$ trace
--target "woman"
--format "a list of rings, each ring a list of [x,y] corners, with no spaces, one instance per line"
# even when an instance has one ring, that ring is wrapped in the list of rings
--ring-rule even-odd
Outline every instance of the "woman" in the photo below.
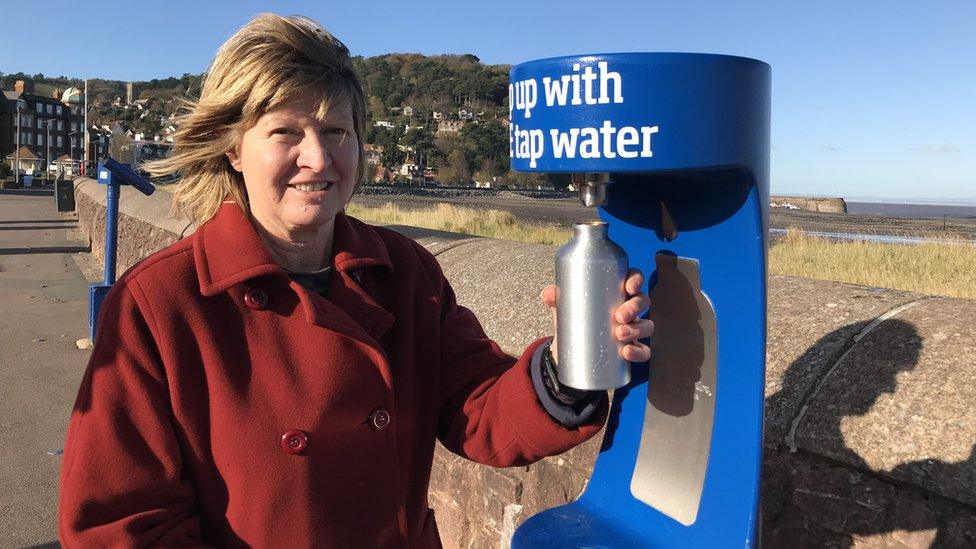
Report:
[[[607,413],[607,394],[561,390],[552,372],[548,338],[535,341],[516,361],[487,338],[471,312],[459,306],[435,259],[418,244],[392,231],[366,225],[342,213],[363,175],[364,98],[346,48],[314,22],[262,14],[224,43],[210,67],[199,100],[180,125],[172,157],[152,167],[157,174],[179,171],[183,177],[174,198],[202,223],[193,235],[151,256],[122,276],[103,304],[98,338],[69,425],[61,483],[60,532],[64,546],[138,545],[189,546],[439,547],[439,537],[426,497],[435,438],[458,455],[495,467],[523,465],[573,447],[598,432]],[[650,350],[636,340],[650,335],[650,322],[636,318],[648,304],[637,273],[626,284],[633,297],[616,311],[625,359],[646,361]],[[542,298],[552,308],[553,287]]]

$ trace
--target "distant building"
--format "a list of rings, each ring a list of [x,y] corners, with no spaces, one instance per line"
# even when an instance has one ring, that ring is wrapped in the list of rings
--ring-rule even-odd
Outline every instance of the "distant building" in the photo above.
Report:
[[[470,120],[474,119],[475,115],[473,111],[469,111],[463,108],[458,110],[458,118],[461,120]]]
[[[398,173],[403,176],[414,177],[422,174],[422,169],[416,163],[411,160],[408,160],[402,164]]]
[[[383,147],[378,145],[368,144],[363,144],[365,159],[365,164],[377,166],[381,163],[381,157],[383,153]]]
[[[443,118],[443,114],[439,111],[433,111],[432,114],[432,118],[435,120],[440,120]]]
[[[378,165],[372,178],[372,183],[386,183],[390,182],[393,178],[393,174],[382,166]]]
[[[375,127],[381,127],[391,129],[395,128],[394,127],[394,126],[391,122],[385,121],[375,121],[374,124]]]
[[[89,130],[89,161],[98,159],[103,155],[108,154],[108,147],[110,142],[114,137],[111,130],[107,125],[99,127],[93,124]]]
[[[70,99],[77,95],[54,88],[48,96],[35,93],[31,83],[20,80],[15,83],[15,90],[5,90],[0,97],[0,153],[5,157],[19,146],[29,148],[37,153],[43,161],[49,151],[52,160],[66,154],[81,158],[83,154],[84,115],[82,105],[75,103],[62,101],[66,97]]]
[[[27,146],[22,146],[19,150],[19,156],[17,151],[12,152],[6,156],[7,161],[16,170],[18,165],[21,174],[32,175],[40,172],[43,160],[35,154],[33,150]]]
[[[410,106],[406,106],[404,107],[403,108],[402,113],[404,116],[411,117],[414,115],[414,111],[412,107]]]
[[[14,151],[18,142],[16,137],[17,127],[17,112],[19,107],[21,113],[25,113],[29,112],[27,102],[20,98],[20,94],[13,91],[3,91],[0,95],[0,155],[6,156],[9,153]],[[22,125],[27,126],[26,114],[22,114],[21,119]],[[22,135],[24,143],[26,143],[26,135]]]
[[[492,176],[489,180],[483,181],[479,181],[475,180],[474,185],[477,188],[495,189],[503,187],[505,183],[501,177],[497,176]]]
[[[424,180],[424,169],[422,163],[418,163],[412,149],[407,148],[408,151],[405,159],[398,171],[398,177],[409,179],[411,183],[418,184],[422,184]]]
[[[168,125],[163,128],[163,141],[170,143],[174,142],[173,134],[175,133],[177,128],[173,125]]]
[[[135,169],[141,172],[143,164],[150,161],[166,158],[172,153],[172,147],[170,144],[138,139],[130,143],[126,148],[127,158],[123,159]],[[136,135],[141,136],[141,133]]]
[[[81,161],[71,159],[69,155],[62,155],[62,156],[51,162],[56,166],[57,170],[62,172],[67,176],[79,175]]]
[[[450,133],[458,133],[465,124],[465,120],[445,120],[443,119],[438,122],[437,134]]]
[[[82,105],[84,100],[84,91],[75,87],[68,87],[63,93],[61,99],[62,102],[68,105],[76,105],[74,106]]]

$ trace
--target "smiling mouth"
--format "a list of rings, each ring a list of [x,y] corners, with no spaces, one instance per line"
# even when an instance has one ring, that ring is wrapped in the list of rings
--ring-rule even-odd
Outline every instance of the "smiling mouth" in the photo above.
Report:
[[[304,192],[313,192],[322,191],[327,189],[333,185],[329,182],[315,182],[317,183],[298,184],[290,186],[297,190]]]

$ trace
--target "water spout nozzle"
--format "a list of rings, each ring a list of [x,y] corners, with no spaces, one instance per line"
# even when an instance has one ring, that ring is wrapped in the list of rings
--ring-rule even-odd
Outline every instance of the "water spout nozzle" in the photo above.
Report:
[[[611,182],[609,173],[578,173],[572,175],[572,183],[579,191],[579,196],[581,201],[585,206],[592,207],[598,207],[603,206],[606,200],[606,186]]]

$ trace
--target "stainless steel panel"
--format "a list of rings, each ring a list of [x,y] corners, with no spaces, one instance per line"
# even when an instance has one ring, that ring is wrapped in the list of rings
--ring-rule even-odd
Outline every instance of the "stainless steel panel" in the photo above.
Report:
[[[651,319],[655,322],[646,409],[640,445],[631,484],[631,493],[637,498],[684,525],[693,524],[697,518],[709,457],[717,386],[717,335],[714,309],[701,289],[697,260],[658,253],[656,257],[657,283],[651,293]]]

